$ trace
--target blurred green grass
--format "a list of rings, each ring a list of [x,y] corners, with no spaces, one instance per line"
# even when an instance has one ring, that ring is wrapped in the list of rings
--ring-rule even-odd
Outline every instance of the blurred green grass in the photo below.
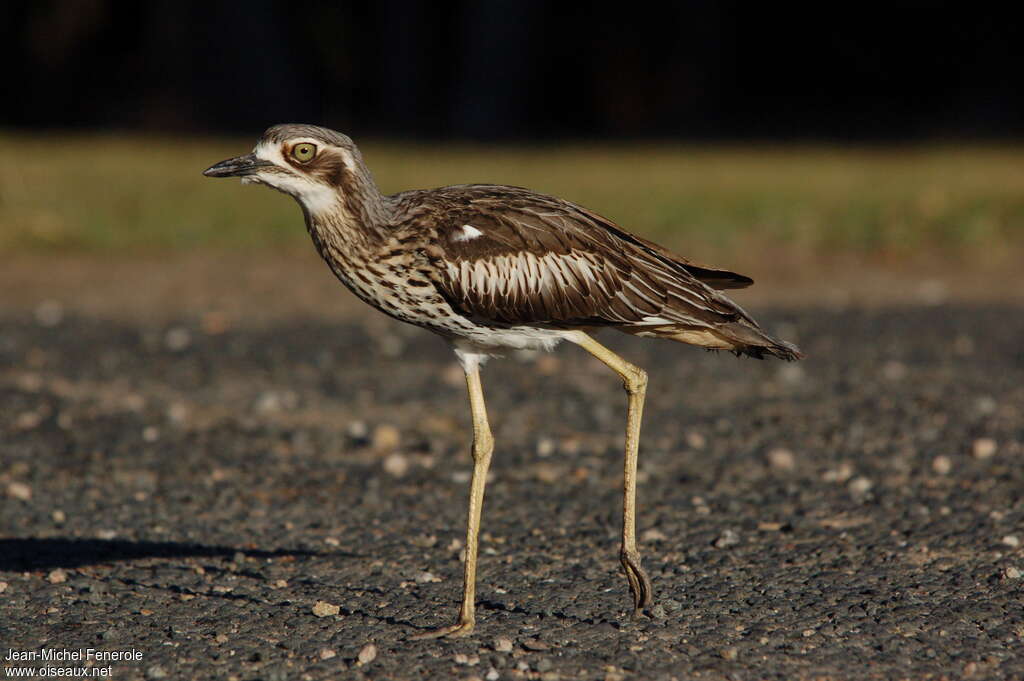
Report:
[[[1024,246],[1024,148],[960,147],[948,146],[870,149],[824,147],[689,147],[666,144],[535,147],[404,144],[369,141],[361,148],[384,192],[468,182],[517,184],[568,198],[607,216],[630,229],[702,258],[729,254],[781,252],[792,254],[850,253],[898,259],[923,253],[960,257],[999,257]],[[119,135],[58,136],[0,133],[0,247],[4,252],[61,250],[105,253],[201,249],[267,249],[308,246],[299,210],[292,200],[265,189],[203,178],[200,172],[213,162],[249,151],[254,140],[178,140]]]

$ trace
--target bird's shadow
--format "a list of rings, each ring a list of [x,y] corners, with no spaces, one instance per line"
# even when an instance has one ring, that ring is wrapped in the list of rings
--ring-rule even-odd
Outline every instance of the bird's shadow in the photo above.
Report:
[[[248,557],[267,558],[294,556],[320,556],[325,555],[315,551],[299,549],[256,550],[224,546],[213,546],[190,543],[65,538],[9,538],[0,540],[0,571],[30,571],[54,568],[68,568],[149,558],[220,557],[232,557],[240,552]]]

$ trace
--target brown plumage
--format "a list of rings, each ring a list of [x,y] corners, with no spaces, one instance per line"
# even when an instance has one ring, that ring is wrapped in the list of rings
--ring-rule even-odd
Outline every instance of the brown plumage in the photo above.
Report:
[[[432,237],[427,253],[440,274],[435,281],[440,292],[455,311],[481,325],[524,325],[556,329],[608,327],[636,335],[671,339],[760,357],[769,354],[793,360],[800,356],[793,346],[769,337],[739,306],[715,290],[752,285],[752,280],[736,273],[695,264],[628,232],[604,218],[570,202],[517,187],[486,185],[464,185],[408,194],[403,200],[433,206],[434,225],[423,231]],[[481,233],[466,239],[466,224]]]
[[[244,182],[261,183],[293,196],[300,204],[315,247],[339,279],[360,298],[392,317],[436,332],[451,341],[466,372],[474,426],[474,473],[471,488],[464,595],[458,623],[424,635],[464,635],[473,630],[476,553],[484,483],[493,445],[479,380],[479,366],[488,356],[519,348],[550,348],[564,339],[582,346],[620,375],[629,394],[621,558],[637,612],[651,604],[651,583],[641,566],[635,538],[635,473],[640,420],[647,378],[645,372],[619,358],[588,336],[586,331],[609,327],[633,335],[665,339],[757,357],[801,358],[797,347],[767,335],[745,311],[719,291],[750,286],[752,280],[740,274],[691,262],[574,203],[518,187],[495,185],[461,185],[382,196],[351,139],[335,131],[309,125],[282,125],[268,129],[252,154],[218,163],[204,172],[211,177],[240,176]]]

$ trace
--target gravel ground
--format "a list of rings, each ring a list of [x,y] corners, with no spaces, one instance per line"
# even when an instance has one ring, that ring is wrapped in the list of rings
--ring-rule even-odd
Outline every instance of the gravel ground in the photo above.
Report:
[[[468,417],[460,371],[440,339],[373,315],[342,322],[296,320],[246,328],[212,315],[161,322],[106,321],[43,304],[30,314],[12,310],[0,315],[0,640],[5,648],[138,650],[142,660],[113,663],[113,678],[317,679],[322,678],[636,679],[1024,679],[1024,548],[1024,314],[1016,305],[952,305],[890,309],[757,309],[768,328],[799,343],[811,358],[799,364],[745,360],[611,334],[603,339],[651,372],[641,452],[639,533],[658,603],[649,616],[634,620],[617,559],[624,396],[615,377],[575,347],[523,362],[495,361],[483,374],[498,445],[484,511],[477,632],[469,639],[411,642],[408,635],[454,618],[461,582],[460,552],[470,463]]]

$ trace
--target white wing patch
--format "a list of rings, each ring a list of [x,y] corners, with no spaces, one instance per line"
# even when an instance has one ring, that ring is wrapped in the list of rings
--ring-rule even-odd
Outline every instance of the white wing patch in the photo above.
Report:
[[[482,236],[484,232],[471,225],[467,224],[462,226],[461,230],[455,233],[452,238],[456,242],[467,241]]]

